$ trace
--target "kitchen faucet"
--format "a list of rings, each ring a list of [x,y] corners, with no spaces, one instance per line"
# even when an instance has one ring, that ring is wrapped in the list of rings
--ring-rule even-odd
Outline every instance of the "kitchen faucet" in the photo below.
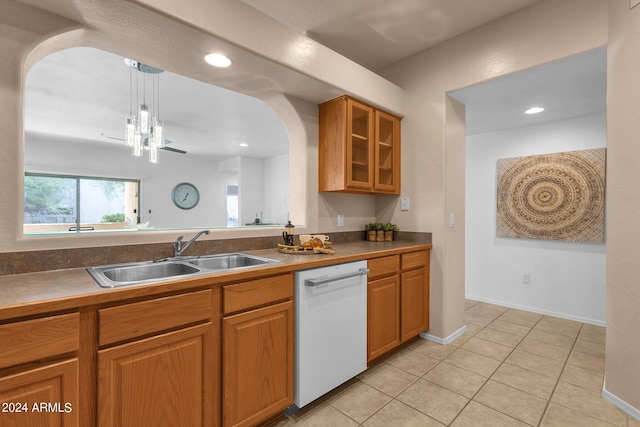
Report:
[[[190,239],[187,243],[182,246],[182,240],[185,236],[179,236],[173,243],[173,256],[176,257],[181,256],[184,251],[197,239],[204,234],[209,234],[211,230],[202,230]]]

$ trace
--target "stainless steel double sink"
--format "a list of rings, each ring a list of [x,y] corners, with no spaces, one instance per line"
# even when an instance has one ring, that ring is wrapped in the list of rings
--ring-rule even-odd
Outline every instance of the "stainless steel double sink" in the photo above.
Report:
[[[230,253],[223,254],[193,257],[180,257],[168,258],[152,261],[116,264],[86,268],[88,272],[101,287],[109,288],[154,283],[179,277],[203,275],[218,271],[227,271],[241,269],[260,265],[281,262],[277,260],[243,253]]]

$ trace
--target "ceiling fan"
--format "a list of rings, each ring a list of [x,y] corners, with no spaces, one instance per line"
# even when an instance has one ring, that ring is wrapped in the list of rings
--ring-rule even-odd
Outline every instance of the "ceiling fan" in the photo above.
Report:
[[[164,147],[160,147],[160,149],[176,153],[182,154],[186,154],[187,152],[183,150],[176,148],[170,147],[169,144],[173,144],[173,141],[170,140],[165,138],[164,141],[165,145]],[[102,136],[109,139],[116,140],[124,142],[124,138],[115,137],[107,135],[103,133],[102,132]],[[148,138],[144,138],[146,139],[142,142],[144,146],[148,147]]]

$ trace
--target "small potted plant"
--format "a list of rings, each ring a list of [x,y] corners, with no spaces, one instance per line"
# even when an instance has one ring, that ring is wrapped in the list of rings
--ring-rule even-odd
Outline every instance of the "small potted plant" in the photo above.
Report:
[[[376,223],[369,223],[365,225],[365,229],[367,236],[367,241],[376,241],[376,236],[378,228],[378,224]]]
[[[397,226],[397,225],[390,223],[385,223],[384,225],[383,223],[384,236],[384,240],[387,241],[393,241],[394,237],[394,232],[398,231],[399,230]]]

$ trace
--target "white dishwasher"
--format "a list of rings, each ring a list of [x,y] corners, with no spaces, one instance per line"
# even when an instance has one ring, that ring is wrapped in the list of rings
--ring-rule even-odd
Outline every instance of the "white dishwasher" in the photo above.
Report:
[[[366,260],[295,272],[295,406],[299,409],[352,378],[365,370],[367,366],[367,281],[366,277],[369,272]]]

